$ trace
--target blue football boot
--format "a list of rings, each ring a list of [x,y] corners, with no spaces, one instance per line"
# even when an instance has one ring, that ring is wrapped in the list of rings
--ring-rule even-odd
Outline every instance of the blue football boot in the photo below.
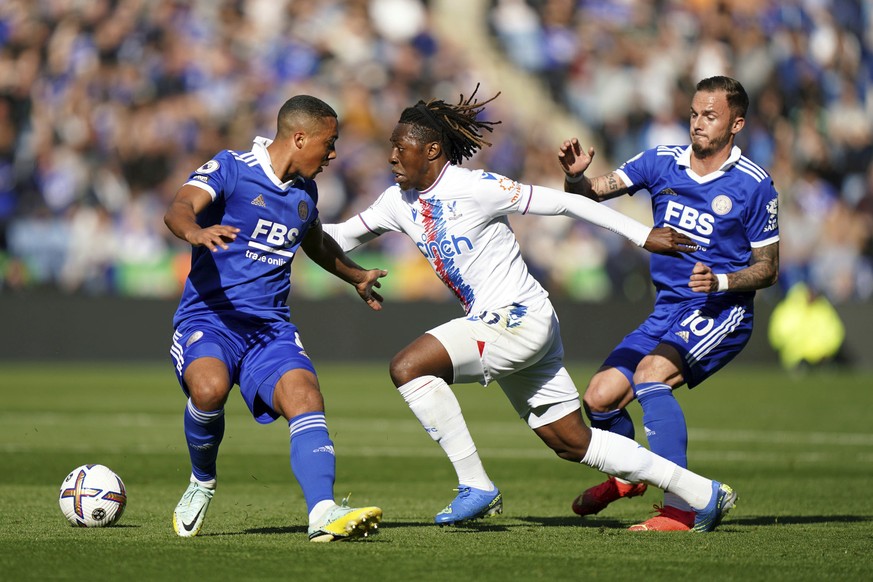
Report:
[[[480,518],[487,517],[502,513],[503,509],[501,492],[496,488],[491,492],[461,484],[455,489],[458,493],[454,500],[444,509],[435,516],[435,523],[439,525],[453,525]]]
[[[735,506],[737,499],[737,495],[732,488],[725,484],[714,481],[712,482],[713,495],[708,505],[704,508],[696,512],[696,515],[692,531],[699,532],[708,532],[714,530],[721,522],[724,516]]]

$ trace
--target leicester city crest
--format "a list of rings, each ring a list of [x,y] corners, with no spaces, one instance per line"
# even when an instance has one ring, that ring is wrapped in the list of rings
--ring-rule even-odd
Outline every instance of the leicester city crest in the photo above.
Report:
[[[722,194],[717,196],[712,200],[711,207],[714,212],[718,215],[724,215],[728,213],[732,208],[732,200],[726,195]]]
[[[299,201],[298,208],[297,207],[299,217],[301,220],[305,220],[309,213],[308,205],[306,201]]]

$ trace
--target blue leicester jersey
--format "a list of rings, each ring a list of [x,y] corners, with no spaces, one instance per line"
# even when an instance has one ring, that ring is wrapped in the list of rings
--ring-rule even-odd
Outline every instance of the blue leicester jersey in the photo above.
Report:
[[[191,268],[174,321],[174,328],[183,320],[193,317],[216,317],[225,322],[241,319],[252,321],[288,321],[291,314],[286,302],[290,291],[291,263],[300,243],[317,217],[317,189],[314,181],[300,178],[284,183],[273,173],[266,147],[271,141],[259,136],[250,152],[224,150],[192,173],[186,184],[202,188],[212,195],[213,203],[197,216],[197,220],[201,227],[221,224],[241,229],[227,250],[212,252],[203,246],[192,249]]]
[[[777,193],[769,174],[741,154],[740,148],[734,146],[728,159],[720,169],[705,176],[698,176],[690,167],[691,146],[659,146],[639,154],[616,170],[632,193],[646,188],[651,196],[654,225],[673,228],[686,234],[697,243],[698,249],[680,257],[652,254],[650,258],[651,273],[657,292],[657,303],[671,303],[688,299],[700,299],[702,294],[691,291],[689,282],[694,264],[699,261],[718,273],[727,273],[741,270],[749,265],[752,249],[766,246],[779,241]],[[751,308],[754,292],[733,294],[745,298]]]

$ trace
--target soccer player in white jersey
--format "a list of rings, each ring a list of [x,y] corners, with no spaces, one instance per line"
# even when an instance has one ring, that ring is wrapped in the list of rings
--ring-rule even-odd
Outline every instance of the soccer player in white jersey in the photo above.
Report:
[[[613,350],[590,381],[583,399],[592,426],[634,438],[634,426],[625,408],[635,397],[642,405],[644,426],[651,450],[687,468],[687,430],[684,415],[672,391],[686,383],[692,389],[732,360],[748,342],[752,331],[755,291],[776,283],[779,267],[777,193],[768,173],[746,157],[734,143],[735,135],[742,130],[749,100],[740,82],[720,75],[699,81],[690,109],[690,145],[660,146],[641,153],[612,172],[589,180],[584,174],[594,155],[593,147],[585,153],[576,139],[563,142],[558,157],[566,174],[565,190],[601,201],[647,189],[651,195],[654,223],[685,233],[698,245],[694,252],[673,256],[651,255],[651,275],[657,291],[654,312]],[[610,477],[606,482],[585,491],[574,500],[571,508],[581,516],[597,513],[615,499],[643,494],[647,485]],[[694,526],[694,511],[683,500],[668,492],[656,515],[630,529],[666,531],[687,530]]]
[[[283,416],[290,427],[290,466],[302,490],[309,514],[309,539],[324,542],[362,537],[378,525],[383,512],[378,507],[352,508],[334,503],[335,455],[324,415],[324,403],[313,364],[307,356],[286,302],[290,288],[291,263],[299,247],[326,271],[352,284],[372,309],[380,310],[382,298],[374,289],[386,271],[364,269],[346,257],[333,240],[324,236],[317,211],[318,191],[313,178],[336,157],[337,119],[335,111],[321,99],[300,94],[288,100],[278,112],[276,139],[256,138],[250,151],[222,151],[195,171],[176,194],[164,218],[174,235],[192,244],[191,269],[175,317],[171,354],[178,379],[189,400],[184,413],[184,428],[192,469],[189,485],[172,515],[177,535],[188,538],[199,533],[217,482],[216,460],[224,432],[224,405],[235,383],[256,421],[267,424]]]
[[[688,237],[668,228],[648,228],[619,213],[581,197],[543,187],[524,185],[488,171],[463,169],[458,165],[486,144],[480,131],[496,123],[476,120],[486,103],[475,102],[474,93],[454,106],[437,99],[404,109],[391,137],[390,164],[397,184],[385,190],[367,210],[343,223],[323,227],[346,251],[390,231],[406,233],[428,260],[438,277],[456,294],[466,314],[426,332],[395,356],[389,368],[395,386],[430,436],[443,448],[458,476],[457,496],[434,518],[437,524],[454,524],[502,512],[502,496],[485,471],[449,383],[498,382],[519,415],[559,457],[664,488],[679,495],[698,511],[695,530],[710,531],[733,505],[736,495],[729,487],[690,472],[619,435],[588,428],[583,421],[578,391],[563,365],[563,351],[558,321],[546,292],[529,272],[507,218],[510,214],[567,215],[612,229],[651,251],[677,253],[694,244]]]

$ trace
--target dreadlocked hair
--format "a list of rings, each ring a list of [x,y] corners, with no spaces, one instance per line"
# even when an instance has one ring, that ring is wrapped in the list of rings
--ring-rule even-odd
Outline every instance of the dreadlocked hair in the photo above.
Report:
[[[475,98],[479,85],[478,83],[472,94],[465,100],[462,93],[456,105],[448,104],[442,100],[432,99],[428,102],[420,101],[414,106],[405,109],[400,116],[399,123],[412,125],[411,135],[420,141],[438,141],[441,145],[451,163],[458,165],[465,159],[469,159],[479,150],[492,144],[484,139],[483,131],[493,132],[493,125],[498,125],[502,121],[477,121],[477,116],[485,109],[485,105],[491,102],[499,96],[500,92],[486,101],[480,102]]]

